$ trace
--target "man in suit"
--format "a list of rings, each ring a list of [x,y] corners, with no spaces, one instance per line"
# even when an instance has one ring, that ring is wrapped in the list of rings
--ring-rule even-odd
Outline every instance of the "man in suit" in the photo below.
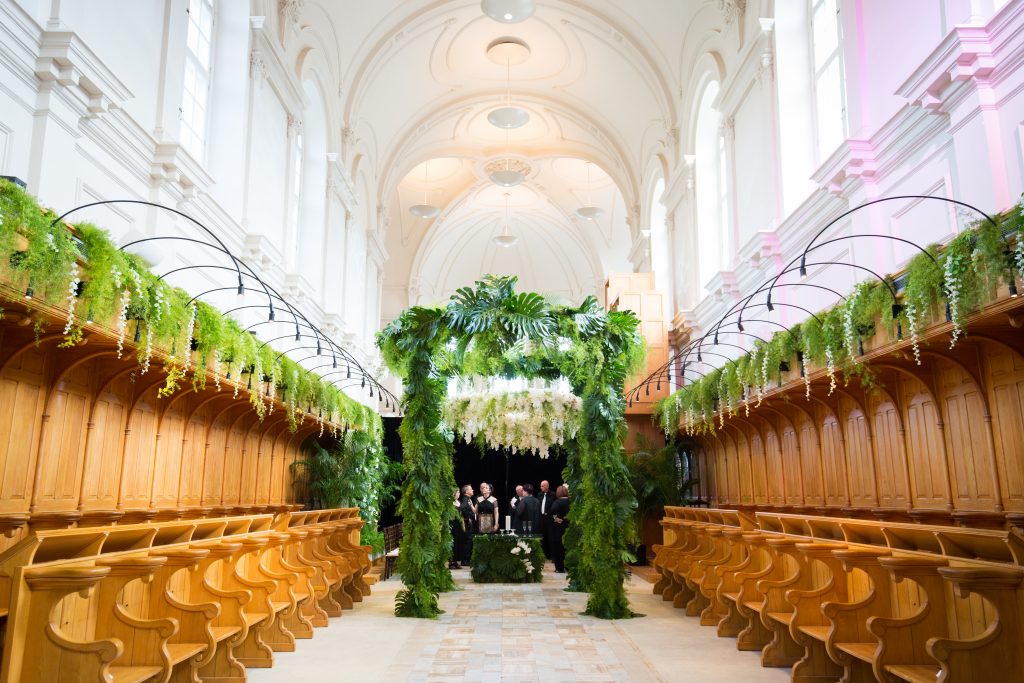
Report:
[[[551,519],[550,508],[555,499],[555,493],[550,490],[550,483],[546,480],[540,481],[540,490],[537,494],[537,497],[540,502],[540,525],[539,530],[542,535],[542,546],[546,556],[551,558],[550,551],[551,548],[550,543]]]
[[[532,484],[526,484],[522,486],[524,494],[516,506],[515,514],[518,526],[517,530],[522,532],[531,534],[540,532],[540,502],[537,498],[533,496],[533,488]]]
[[[522,530],[522,525],[519,519],[519,513],[516,511],[519,506],[519,501],[521,501],[523,496],[522,489],[522,484],[518,484],[515,488],[515,495],[509,503],[509,514],[512,515],[512,530],[518,532]]]

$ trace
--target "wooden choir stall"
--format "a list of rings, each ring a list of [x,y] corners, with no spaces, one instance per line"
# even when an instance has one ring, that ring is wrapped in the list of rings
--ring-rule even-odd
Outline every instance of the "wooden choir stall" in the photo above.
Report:
[[[922,333],[919,366],[905,340],[866,350],[863,360],[875,371],[879,386],[868,389],[841,380],[829,396],[823,371],[811,375],[813,390],[806,399],[804,381],[792,371],[748,413],[737,411],[711,431],[686,437],[684,442],[698,468],[700,496],[710,508],[665,508],[663,545],[656,547],[657,594],[722,637],[736,638],[737,649],[760,651],[762,666],[791,667],[793,681],[891,681],[975,683],[1024,679],[1024,402],[1024,306],[1019,298],[1003,297],[970,318],[968,333],[950,350],[948,324],[938,323]]]
[[[260,421],[244,392],[236,398],[232,382],[219,388],[211,378],[205,389],[183,388],[165,399],[157,395],[166,378],[157,363],[143,376],[133,350],[118,358],[114,335],[94,325],[76,347],[61,349],[60,318],[40,304],[5,309],[0,331],[0,617],[4,632],[0,682],[104,681],[135,683],[147,681],[245,681],[247,668],[272,666],[274,652],[291,650],[369,594],[369,549],[359,544],[361,521],[356,508],[302,512],[300,483],[293,481],[291,464],[303,457],[303,443],[323,433],[315,415],[302,414],[297,431],[290,431],[284,405]]]

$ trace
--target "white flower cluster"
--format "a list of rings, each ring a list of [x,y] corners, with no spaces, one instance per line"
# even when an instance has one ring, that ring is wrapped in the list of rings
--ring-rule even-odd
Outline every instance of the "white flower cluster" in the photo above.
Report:
[[[510,550],[511,554],[516,555],[530,555],[532,550],[529,544],[522,540],[519,540],[514,547]],[[526,562],[525,561],[525,557],[521,558]]]
[[[1017,268],[1019,270],[1022,280],[1024,280],[1024,238],[1019,238],[1016,245],[1014,253],[1014,257]]]
[[[905,310],[908,322],[911,338],[912,347],[915,359],[917,365],[921,365],[918,331],[918,317],[916,309],[912,302],[908,301],[906,305]]]
[[[71,267],[68,291],[67,321],[63,333],[65,336],[69,334],[74,326],[76,318],[74,313],[78,297],[78,288],[81,282],[79,275],[79,268],[75,261]]]
[[[826,369],[830,384],[828,396],[832,395],[837,386],[837,383],[835,373],[834,356],[831,347],[826,346],[825,352],[826,356]]]
[[[962,333],[962,318],[960,304],[960,287],[956,276],[956,272],[962,258],[960,254],[947,252],[944,267],[944,283],[952,326],[950,349],[954,348],[959,337]]]
[[[191,362],[191,345],[194,332],[197,314],[197,306],[193,303],[190,308],[190,318],[187,327],[184,340],[185,346],[183,350],[184,359],[183,366],[186,371],[189,369]]]
[[[855,364],[859,363],[858,352],[858,347],[854,344],[857,334],[853,319],[853,312],[858,298],[862,290],[861,286],[857,285],[847,300],[843,308],[843,316],[844,338],[849,355]]]
[[[803,376],[805,387],[805,399],[809,401],[811,397],[811,386],[809,360],[811,356],[810,351],[810,341],[805,339],[805,346],[803,354]]]
[[[449,397],[444,408],[444,423],[469,443],[479,435],[489,448],[508,448],[521,453],[533,453],[545,459],[551,446],[563,444],[566,439],[575,437],[580,425],[581,399],[563,389],[548,387],[515,392],[496,392],[476,391]]]

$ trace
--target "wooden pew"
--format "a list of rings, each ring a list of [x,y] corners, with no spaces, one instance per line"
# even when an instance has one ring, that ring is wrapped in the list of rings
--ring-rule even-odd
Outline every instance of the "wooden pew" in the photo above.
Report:
[[[1021,639],[1024,544],[1016,534],[1008,531],[757,512],[758,531],[748,531],[719,523],[737,519],[713,510],[685,512],[668,508],[662,524],[666,543],[657,549],[656,566],[661,578],[655,589],[678,604],[682,596],[694,616],[693,602],[702,600],[702,624],[715,615],[721,636],[736,636],[739,649],[761,649],[764,666],[793,666],[794,681],[953,681],[1024,680],[1024,651],[1016,645]]]
[[[73,680],[243,682],[246,666],[271,666],[274,651],[293,650],[296,637],[312,637],[315,619],[326,626],[324,611],[317,604],[320,597],[362,598],[369,586],[357,580],[368,565],[368,550],[357,543],[362,522],[356,509],[341,509],[292,520],[292,512],[238,517],[179,520],[149,524],[36,530],[0,557],[0,596],[12,605],[5,642],[0,683]],[[317,577],[323,577],[323,596],[318,595]],[[303,561],[304,554],[315,555],[315,562]]]

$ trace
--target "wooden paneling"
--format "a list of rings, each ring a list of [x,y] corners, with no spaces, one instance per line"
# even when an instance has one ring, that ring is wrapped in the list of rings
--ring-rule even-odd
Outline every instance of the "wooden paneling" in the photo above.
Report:
[[[969,335],[951,351],[946,331],[927,344],[922,334],[920,366],[910,352],[877,352],[871,385],[863,387],[855,380],[844,382],[829,395],[824,373],[812,380],[812,401],[806,401],[803,382],[798,379],[766,393],[761,406],[725,417],[725,429],[720,428],[721,415],[715,414],[715,433],[690,436],[695,452],[702,453],[701,465],[716,468],[716,477],[697,473],[714,490],[702,491],[703,498],[730,506],[820,508],[836,513],[858,511],[885,519],[926,521],[987,526],[1005,524],[1024,525],[1024,390],[1024,335],[1002,314]],[[1024,307],[1019,317],[1009,317],[1019,326],[1024,319]]]
[[[168,399],[157,396],[166,379],[157,363],[143,376],[132,351],[116,359],[115,342],[99,333],[88,333],[87,343],[67,350],[56,347],[62,337],[35,337],[32,326],[16,324],[23,314],[9,310],[0,323],[0,514],[13,530],[10,543],[20,540],[27,518],[34,524],[72,524],[79,513],[115,513],[119,510],[282,503],[295,500],[289,464],[302,457],[302,441],[319,433],[319,426],[308,418],[297,434],[290,433],[282,408],[264,423],[259,422],[244,391],[235,398],[232,385],[221,393],[212,387],[198,393],[187,387]]]

